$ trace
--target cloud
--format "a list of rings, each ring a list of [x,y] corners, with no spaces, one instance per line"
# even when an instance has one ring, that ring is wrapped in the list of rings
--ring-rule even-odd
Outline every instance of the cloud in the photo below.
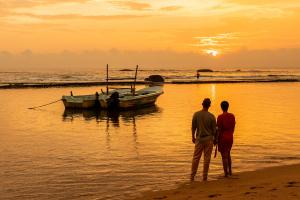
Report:
[[[215,57],[208,55],[191,52],[177,52],[169,50],[153,51],[121,51],[116,49],[104,51],[99,50],[95,50],[80,52],[74,52],[66,51],[59,53],[50,53],[38,54],[27,50],[18,54],[14,54],[4,51],[0,53],[0,71],[13,71],[20,70],[25,71],[36,70],[40,71],[45,70],[83,70],[98,69],[100,65],[104,67],[108,63],[113,66],[119,66],[119,67],[140,65],[144,68],[162,69],[163,68],[190,68],[201,65],[207,67],[214,68],[223,67],[254,68],[269,67],[292,68],[300,68],[300,48],[289,48],[291,49],[263,50],[250,50],[244,49]]]
[[[151,8],[152,7],[151,4],[145,3],[141,3],[134,1],[108,1],[112,4],[119,7],[132,10],[147,10]]]
[[[179,10],[183,8],[182,6],[168,6],[164,7],[161,7],[160,10],[165,11],[175,11]]]
[[[82,3],[80,4],[86,3],[92,1],[90,0],[21,0],[0,0],[0,18],[2,17],[11,16],[15,15],[17,9],[29,9],[40,6],[46,6],[58,4],[71,3]]]
[[[278,0],[248,0],[223,0],[223,3],[233,3],[247,5],[264,5],[268,4],[270,5],[279,4],[283,4],[287,5],[289,4],[298,3],[299,5],[299,0],[284,0],[286,1]]]
[[[22,8],[29,8],[39,6],[56,4],[67,3],[85,3],[90,1],[92,0],[21,0],[23,1],[17,0],[0,0],[0,6],[3,8],[9,9]]]
[[[15,13],[15,14],[5,18],[7,22],[15,23],[19,23],[23,24],[24,20],[28,22],[29,23],[33,23],[34,25],[34,22],[38,23],[42,23],[43,22],[39,20],[73,20],[77,19],[92,20],[120,20],[131,19],[136,18],[149,17],[148,15],[88,15],[72,14],[68,14],[48,15],[40,15],[28,13]]]
[[[229,49],[232,49],[236,42],[240,37],[240,33],[234,32],[230,33],[224,33],[216,35],[210,36],[205,36],[193,37],[198,41],[194,44],[190,44],[193,46],[200,47],[204,53],[211,49],[219,51],[223,53]]]
[[[224,55],[216,64],[222,65],[222,62],[227,64],[227,66],[232,65],[230,66],[252,67],[269,67],[292,68],[300,68],[300,57],[296,55],[300,53],[300,48],[281,48],[283,49],[267,50],[269,49],[253,50],[241,49],[241,50]]]
[[[286,0],[291,3],[283,3],[278,0],[272,1],[248,1],[228,0],[223,0],[222,2],[214,5],[206,11],[213,15],[227,16],[231,16],[235,17],[236,16],[241,17],[243,16],[253,20],[268,19],[287,17],[290,13],[289,9],[294,8],[300,5],[299,1],[297,2],[293,0]]]

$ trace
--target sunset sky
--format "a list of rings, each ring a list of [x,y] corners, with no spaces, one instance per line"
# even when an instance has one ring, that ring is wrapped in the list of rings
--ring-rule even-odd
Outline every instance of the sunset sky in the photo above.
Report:
[[[126,65],[141,64],[149,67],[180,66],[184,65],[188,67],[205,65],[210,66],[285,67],[300,67],[300,0],[163,0],[38,0],[0,0],[0,69],[24,69],[48,67],[68,65],[79,67],[84,65],[89,66],[95,66],[110,63],[116,65]]]

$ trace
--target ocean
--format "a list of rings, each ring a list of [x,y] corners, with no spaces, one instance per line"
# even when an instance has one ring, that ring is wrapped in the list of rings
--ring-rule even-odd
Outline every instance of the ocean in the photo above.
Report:
[[[72,72],[73,71],[61,72],[63,71],[54,72],[0,72],[0,87],[9,84],[41,84],[64,83],[78,83],[101,82],[106,81],[106,69],[101,68],[99,71],[78,71]],[[212,72],[200,72],[200,77],[197,81],[222,81],[226,82],[235,81],[243,82],[250,81],[254,82],[257,81],[274,81],[289,80],[300,81],[300,69],[267,69],[259,70],[247,69],[239,70],[241,69],[224,70],[220,69]],[[165,81],[170,83],[175,82],[185,82],[196,81],[196,70],[160,69],[140,69],[138,72],[137,80],[142,81],[150,75],[158,74],[164,77]],[[135,71],[124,71],[114,68],[109,70],[109,78],[115,78],[119,77],[126,78],[133,78]]]
[[[128,199],[139,197],[141,193],[150,190],[171,189],[189,180],[192,155],[194,147],[191,140],[191,120],[193,113],[201,108],[202,99],[208,97],[212,99],[211,112],[216,116],[222,112],[219,105],[222,100],[228,100],[230,104],[229,111],[235,114],[237,121],[232,152],[233,162],[233,173],[249,171],[272,166],[300,163],[300,119],[298,115],[300,111],[300,82],[275,82],[271,83],[260,83],[184,84],[165,84],[164,94],[158,98],[156,106],[139,110],[114,113],[92,110],[65,110],[62,101],[33,111],[27,108],[44,104],[58,99],[72,90],[74,94],[89,94],[100,91],[101,87],[81,87],[71,88],[67,87],[39,89],[10,89],[0,90],[0,169],[1,173],[0,192],[0,199]],[[103,74],[90,73],[22,73],[1,73],[1,82],[30,82],[81,81],[102,80]],[[299,74],[283,71],[267,71],[249,72],[219,72],[207,73],[205,78],[222,78],[229,76],[236,78],[246,76],[267,78],[271,75],[282,76],[299,76]],[[174,80],[178,78],[194,79],[194,72],[175,71],[141,71],[140,80],[151,74],[161,74],[168,79]],[[215,179],[222,175],[221,159],[219,154],[216,158],[212,158],[209,174],[209,180]],[[201,180],[202,159],[199,170],[196,180]],[[129,76],[132,72],[125,72]]]

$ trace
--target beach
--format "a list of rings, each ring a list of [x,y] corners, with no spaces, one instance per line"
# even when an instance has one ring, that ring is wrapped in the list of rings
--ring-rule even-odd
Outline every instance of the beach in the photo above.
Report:
[[[187,182],[175,189],[164,191],[148,192],[143,194],[143,195],[140,199],[163,199],[184,200],[191,199],[189,200],[198,199],[217,199],[221,200],[230,199],[238,200],[249,199],[259,199],[264,200],[268,199],[279,200],[293,199],[296,200],[300,199],[300,163],[295,165],[291,165],[260,169],[255,171],[238,173],[233,175],[232,177],[226,178],[221,177],[217,180],[213,180],[205,182]]]

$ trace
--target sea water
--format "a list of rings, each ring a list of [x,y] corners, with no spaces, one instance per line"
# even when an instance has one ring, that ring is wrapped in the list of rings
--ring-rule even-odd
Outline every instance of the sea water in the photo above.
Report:
[[[137,80],[141,81],[148,77],[149,75],[158,74],[164,77],[166,82],[187,81],[193,81],[197,80],[202,81],[235,81],[278,80],[296,80],[300,81],[300,69],[265,69],[261,70],[245,69],[241,70],[237,69],[226,70],[222,69],[216,70],[212,72],[200,72],[199,75],[200,75],[199,79],[195,78],[197,73],[195,69],[143,69],[142,66],[138,72]],[[103,68],[99,68],[99,70],[87,71],[64,72],[60,71],[54,72],[6,72],[0,71],[0,85],[20,83],[41,83],[45,84],[58,83],[62,82],[66,83],[70,82],[74,83],[79,82],[97,82],[106,81],[106,70]],[[135,74],[135,71],[123,71],[119,69],[114,68],[110,69],[108,74],[110,78],[133,78]]]
[[[300,111],[300,83],[240,83],[238,84],[194,84],[184,85],[168,84],[164,86],[164,94],[157,99],[156,106],[134,111],[114,113],[108,113],[104,111],[95,111],[65,110],[62,101],[39,109],[31,110],[26,108],[40,105],[60,99],[62,95],[67,94],[72,90],[74,95],[94,93],[100,91],[100,87],[76,88],[19,89],[0,90],[0,179],[0,199],[126,199],[140,196],[142,192],[150,190],[170,189],[189,180],[191,162],[194,146],[191,140],[191,121],[193,113],[200,109],[203,98],[209,97],[212,101],[211,112],[216,116],[221,113],[220,104],[221,100],[228,100],[230,104],[229,111],[236,115],[236,129],[234,135],[234,145],[232,150],[233,164],[233,173],[280,165],[300,163],[300,119],[298,115]],[[223,174],[220,155],[212,159],[209,174],[209,180],[214,179]],[[196,180],[201,180],[202,161]]]

